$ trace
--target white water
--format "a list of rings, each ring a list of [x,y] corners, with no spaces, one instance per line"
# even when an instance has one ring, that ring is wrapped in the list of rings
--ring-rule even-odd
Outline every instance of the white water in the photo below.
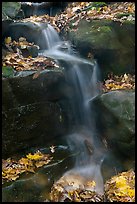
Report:
[[[45,36],[46,43],[47,45],[47,49],[51,49],[54,45],[55,47],[57,43],[60,42],[60,39],[57,33],[57,31],[56,33],[54,29],[49,23],[47,29],[43,29],[42,31],[44,36]]]
[[[68,144],[72,152],[79,152],[78,156],[76,157],[75,164],[74,168],[69,172],[77,172],[84,176],[95,180],[97,189],[96,189],[98,193],[103,193],[103,179],[101,173],[101,166],[104,156],[104,152],[100,141],[97,134],[95,117],[94,115],[94,111],[92,107],[92,99],[97,96],[100,92],[98,88],[98,66],[96,61],[91,62],[85,59],[83,59],[73,54],[73,52],[69,43],[61,41],[57,33],[51,25],[48,25],[48,27],[42,31],[45,37],[45,44],[47,44],[47,49],[43,51],[39,54],[58,60],[59,63],[63,61],[66,72],[66,79],[73,87],[73,98],[70,99],[71,108],[73,113],[75,128],[72,134],[68,135],[67,138]]]

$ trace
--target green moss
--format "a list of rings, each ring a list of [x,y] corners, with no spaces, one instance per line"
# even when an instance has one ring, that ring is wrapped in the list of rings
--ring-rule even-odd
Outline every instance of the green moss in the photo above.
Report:
[[[117,18],[121,18],[125,16],[128,17],[130,15],[132,15],[132,13],[118,13],[114,16]]]
[[[108,43],[109,45],[109,49],[114,49],[120,47],[122,47],[121,46],[117,38],[115,31],[112,27],[112,21],[108,20],[104,20],[100,21],[101,20],[94,20],[96,21],[89,22],[81,21],[78,27],[78,28],[77,32],[71,32],[70,35],[73,40],[74,37],[77,42],[85,43],[90,43],[93,49],[103,48],[104,49],[108,49]]]
[[[7,78],[8,77],[13,77],[14,73],[13,67],[3,66],[2,69],[2,76]]]
[[[99,8],[107,5],[105,2],[91,2],[89,6],[83,9],[83,11],[86,11],[96,9],[96,10],[101,9]]]
[[[4,20],[5,18],[5,20],[9,17],[10,18],[14,18],[17,14],[19,11],[21,7],[21,2],[2,2],[2,16]]]
[[[97,7],[102,7],[108,5],[104,2],[94,2],[93,1],[92,6]]]

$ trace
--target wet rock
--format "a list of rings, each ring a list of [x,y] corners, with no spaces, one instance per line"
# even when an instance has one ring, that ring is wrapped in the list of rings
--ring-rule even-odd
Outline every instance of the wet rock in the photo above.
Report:
[[[57,101],[62,97],[63,97],[64,88],[65,81],[63,73],[59,71],[46,70],[40,74],[38,78],[33,79],[33,74],[23,77],[17,77],[5,79],[3,79],[2,84],[3,84],[2,88],[3,90],[2,94],[3,102],[2,107],[3,110],[7,110],[13,108],[17,108],[17,107],[29,104],[37,103],[45,101],[53,101],[51,102]]]
[[[67,100],[65,100],[67,92],[67,85],[65,81],[63,73],[60,71],[47,71],[40,74],[39,78],[33,79],[33,74],[23,77],[19,77],[3,79],[2,84],[2,122],[2,139],[3,143],[2,147],[3,157],[7,156],[12,154],[34,146],[43,146],[49,141],[53,138],[58,137],[65,134],[67,130],[67,117],[68,107]]]
[[[64,134],[65,132],[64,117],[61,108],[58,104],[50,102],[43,102],[39,103],[27,105],[5,111],[2,115],[2,126],[3,130],[2,135],[3,147],[2,145],[3,156],[11,155],[16,152],[20,152],[29,148],[36,147],[41,147],[47,144],[52,138],[57,137]],[[62,120],[59,119],[62,118]]]
[[[4,38],[4,36],[8,29],[10,24],[13,23],[13,20],[2,20],[2,38]]]
[[[100,19],[102,20],[93,20],[89,22],[85,20],[81,20],[77,27],[78,27],[78,29],[73,31],[73,27],[71,24],[67,36],[67,38],[72,42],[73,42],[79,52],[85,57],[87,57],[89,52],[90,53],[91,53],[98,62],[104,79],[110,71],[118,75],[118,74],[122,74],[127,72],[133,74],[135,70],[135,25],[134,21],[126,21],[121,24],[120,22],[116,22],[111,20],[106,20]]]
[[[128,157],[133,159],[135,155],[135,92],[133,91],[129,91],[119,90],[121,91],[116,90],[118,91],[113,91],[106,93],[103,94],[96,98],[93,102],[96,107],[96,110],[98,110],[99,115],[97,127],[101,130],[101,135],[105,137],[105,139],[107,142],[108,147],[112,150],[118,155],[122,156],[122,155],[126,156],[126,160]]]
[[[3,36],[3,39],[7,37],[11,37],[13,41],[14,40],[18,41],[20,37],[25,37],[27,41],[35,44],[36,45],[40,46],[41,49],[45,49],[47,46],[45,40],[45,36],[42,31],[43,31],[44,26],[45,28],[47,27],[47,23],[43,23],[43,27],[41,28],[38,23],[30,22],[15,22],[11,23],[5,32]]]
[[[25,47],[27,48],[21,49],[21,51],[23,57],[27,57],[32,56],[33,58],[38,56],[38,52],[39,50],[38,46],[34,45],[30,46]]]

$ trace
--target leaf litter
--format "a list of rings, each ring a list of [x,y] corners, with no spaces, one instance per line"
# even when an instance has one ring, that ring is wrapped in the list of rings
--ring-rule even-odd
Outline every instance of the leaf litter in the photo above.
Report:
[[[28,172],[35,173],[37,169],[37,168],[41,167],[49,163],[54,158],[49,154],[44,154],[38,150],[34,153],[29,153],[25,156],[27,157],[20,158],[19,160],[14,160],[16,159],[9,158],[5,160],[3,158],[2,163],[2,183],[4,184],[5,182],[14,181],[19,178],[22,173],[30,173]]]
[[[50,201],[53,202],[135,202],[135,173],[132,168],[130,170],[123,172],[117,174],[117,175],[113,176],[105,182],[104,187],[104,194],[101,194],[97,193],[96,188],[96,182],[93,180],[87,180],[82,176],[78,174],[66,174],[59,179],[59,180],[54,183],[51,189],[50,196]]]
[[[107,201],[112,202],[135,202],[135,172],[131,169],[128,171],[124,172],[117,174],[119,175],[114,176],[105,183],[105,193]]]
[[[6,45],[9,51],[7,53],[3,59],[2,63],[3,67],[7,66],[14,67],[12,68],[16,71],[34,70],[43,70],[47,68],[54,68],[54,67],[58,68],[60,66],[52,59],[44,56],[40,56],[32,57],[30,52],[30,55],[26,57],[23,56],[22,51],[22,50],[27,48],[29,46],[34,46],[38,49],[40,48],[32,43],[27,42],[25,38],[21,37],[20,37],[18,42],[14,40],[14,41],[9,37],[8,36],[5,40]]]
[[[104,197],[103,195],[96,192],[96,184],[94,180],[88,180],[86,179],[82,176],[76,173],[72,173],[74,174],[67,174],[63,176],[57,181],[54,183],[51,189],[50,196],[50,201],[53,202],[103,202]]]
[[[127,74],[126,73],[123,75],[118,76],[111,73],[111,74],[108,75],[108,79],[105,80],[103,85],[102,86],[103,91],[106,92],[116,90],[134,90],[135,88],[135,75]]]

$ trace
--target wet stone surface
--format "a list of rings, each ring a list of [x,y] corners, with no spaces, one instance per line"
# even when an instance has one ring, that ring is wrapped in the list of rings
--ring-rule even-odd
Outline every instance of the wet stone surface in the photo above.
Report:
[[[31,75],[24,77],[17,77],[13,78],[3,79],[2,94],[3,105],[2,108],[2,137],[3,145],[2,149],[3,157],[9,156],[18,151],[26,150],[24,149],[35,146],[43,146],[49,141],[53,138],[57,138],[65,134],[68,129],[67,122],[68,124],[68,105],[66,102],[65,97],[67,85],[65,84],[65,80],[62,72],[56,71],[57,72],[51,71],[50,72],[42,73],[37,79],[33,79]]]

